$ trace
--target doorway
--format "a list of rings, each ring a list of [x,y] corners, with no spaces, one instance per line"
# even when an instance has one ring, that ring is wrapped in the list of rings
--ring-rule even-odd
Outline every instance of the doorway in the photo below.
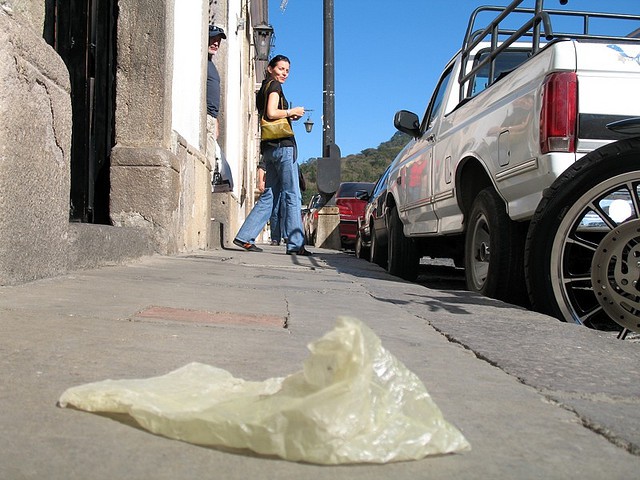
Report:
[[[72,121],[70,221],[103,224],[110,224],[109,211],[109,175],[111,150],[114,144],[117,0],[45,0],[45,15],[44,38],[59,54],[69,69],[71,87]]]

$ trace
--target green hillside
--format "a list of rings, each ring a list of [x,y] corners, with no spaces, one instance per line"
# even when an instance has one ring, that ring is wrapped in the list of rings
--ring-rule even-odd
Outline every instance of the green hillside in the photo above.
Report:
[[[341,182],[352,181],[375,182],[389,164],[407,143],[410,137],[403,133],[397,132],[390,140],[382,143],[376,148],[371,148],[364,150],[358,154],[349,155],[341,159]],[[317,175],[317,160],[313,159],[305,163],[301,163],[300,167],[305,177],[307,184],[307,189],[303,195],[303,206],[307,204],[312,196],[317,192],[317,187],[316,183]]]

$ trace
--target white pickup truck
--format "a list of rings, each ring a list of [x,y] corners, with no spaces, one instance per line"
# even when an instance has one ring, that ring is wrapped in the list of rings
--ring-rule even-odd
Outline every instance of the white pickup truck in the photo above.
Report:
[[[462,48],[446,66],[422,118],[408,111],[398,111],[394,120],[396,128],[413,138],[390,165],[384,202],[384,215],[370,225],[371,260],[386,265],[389,272],[407,279],[415,279],[421,256],[452,258],[465,269],[468,288],[490,297],[533,307],[556,317],[597,328],[620,328],[640,331],[640,136],[625,139],[625,131],[633,131],[634,117],[640,117],[640,15],[598,13],[544,9],[543,0],[535,0],[535,8],[520,8],[522,0],[513,1],[508,7],[480,7],[472,14]],[[489,12],[494,19],[478,30],[477,19]],[[613,122],[620,122],[618,133],[606,127]],[[611,29],[614,33],[596,34],[596,29]]]

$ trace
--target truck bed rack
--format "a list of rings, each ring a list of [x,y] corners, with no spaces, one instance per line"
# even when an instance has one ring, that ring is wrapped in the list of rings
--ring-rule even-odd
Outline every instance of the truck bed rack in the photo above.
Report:
[[[640,15],[544,9],[544,0],[536,0],[535,8],[519,8],[524,0],[515,0],[506,7],[488,6],[478,7],[471,15],[462,46],[462,63],[465,65],[477,46],[483,42],[490,43],[490,49],[487,55],[470,69],[461,69],[459,80],[460,88],[460,102],[469,96],[471,89],[467,88],[467,83],[483,68],[489,65],[489,86],[497,80],[495,73],[495,60],[498,55],[516,42],[522,47],[522,38],[530,38],[530,55],[534,56],[549,42],[559,39],[582,39],[636,43],[640,43]],[[636,28],[624,35],[601,35],[591,33],[593,20],[608,20],[633,23],[637,22]],[[554,31],[552,21],[564,19],[580,19],[581,29],[572,31]],[[522,14],[529,17],[518,29],[500,27],[504,21],[513,18],[513,14]],[[498,14],[484,29],[476,29],[476,22],[480,13],[494,12]]]

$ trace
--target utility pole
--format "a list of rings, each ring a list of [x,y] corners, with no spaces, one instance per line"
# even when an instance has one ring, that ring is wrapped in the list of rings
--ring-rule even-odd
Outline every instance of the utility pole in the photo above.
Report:
[[[324,39],[323,64],[323,155],[328,156],[326,149],[329,144],[335,143],[335,96],[334,83],[335,79],[334,66],[334,0],[324,0],[323,11],[323,27]]]
[[[317,170],[317,183],[319,191],[327,198],[331,197],[337,189],[341,180],[340,149],[335,143],[335,109],[334,72],[334,0],[323,0],[323,31],[324,35],[323,76],[323,130],[322,149],[323,157],[318,159]]]

